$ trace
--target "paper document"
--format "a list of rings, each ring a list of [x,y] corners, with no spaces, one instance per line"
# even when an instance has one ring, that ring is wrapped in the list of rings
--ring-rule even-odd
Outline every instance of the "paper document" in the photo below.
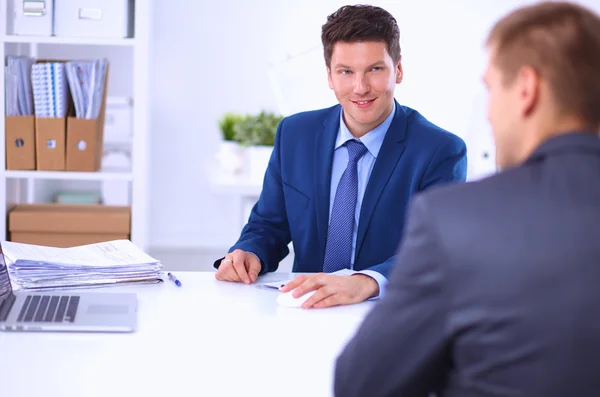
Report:
[[[58,248],[11,242],[2,242],[2,248],[11,276],[16,283],[25,289],[41,289],[66,287],[75,288],[130,282],[157,282],[162,281],[162,264],[157,260],[144,252],[128,240],[115,240],[111,241],[68,248]]]
[[[33,58],[25,56],[8,56],[5,69],[6,112],[6,116],[21,116],[32,115],[34,111],[31,75],[32,66],[34,62]]]
[[[9,258],[11,262],[18,262],[22,261],[33,262],[38,261],[48,263],[53,263],[66,265],[68,264],[86,267],[103,266],[103,267],[159,263],[156,259],[142,251],[129,240],[116,240],[112,241],[67,248],[57,248],[10,242],[2,242],[2,248],[5,255]]]
[[[103,97],[107,67],[109,62],[105,59],[90,61],[74,61],[66,62],[66,76],[75,108],[75,114],[76,118],[94,119],[99,117]]]

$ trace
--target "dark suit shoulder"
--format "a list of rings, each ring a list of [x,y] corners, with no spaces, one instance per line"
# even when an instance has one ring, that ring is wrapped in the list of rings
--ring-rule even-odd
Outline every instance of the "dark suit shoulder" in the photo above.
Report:
[[[477,222],[496,221],[498,217],[510,216],[514,211],[518,211],[544,201],[543,190],[534,188],[539,182],[539,175],[541,171],[539,166],[530,164],[501,172],[476,181],[471,181],[461,184],[449,184],[418,194],[418,198],[425,201],[433,216],[445,224],[463,224],[466,219],[472,219]]]
[[[527,171],[520,168],[488,176],[480,180],[459,184],[444,185],[430,191],[424,192],[419,194],[421,198],[434,206],[440,206],[445,209],[459,210],[463,207],[470,207],[470,200],[482,201],[487,198],[494,198],[494,202],[500,197],[513,193],[520,188],[517,186],[524,186],[527,178]]]

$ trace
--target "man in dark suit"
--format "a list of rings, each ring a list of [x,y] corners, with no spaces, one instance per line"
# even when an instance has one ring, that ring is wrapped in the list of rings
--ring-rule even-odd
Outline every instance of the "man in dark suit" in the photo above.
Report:
[[[394,88],[403,80],[398,27],[394,18],[386,11],[375,6],[344,6],[330,16],[321,31],[329,83],[340,104],[331,108],[301,113],[285,118],[278,127],[273,153],[266,172],[262,192],[239,239],[225,257],[215,262],[217,280],[250,283],[256,281],[258,275],[276,270],[280,261],[287,255],[289,241],[293,242],[295,254],[293,271],[313,274],[300,276],[287,284],[283,291],[293,290],[296,298],[314,289],[315,293],[302,307],[323,307],[360,302],[380,295],[394,264],[393,256],[402,233],[407,202],[413,194],[441,184],[466,180],[466,147],[461,139],[429,122],[415,110],[400,105],[394,99]]]
[[[489,63],[484,79],[489,91],[488,114],[497,146],[497,163],[504,171],[481,181],[440,189],[417,195],[411,202],[405,235],[399,249],[398,263],[391,276],[386,292],[337,359],[335,374],[335,394],[340,397],[367,396],[427,397],[431,392],[444,397],[500,396],[505,397],[597,397],[600,393],[600,169],[600,16],[574,4],[548,2],[519,9],[497,22],[488,39]]]

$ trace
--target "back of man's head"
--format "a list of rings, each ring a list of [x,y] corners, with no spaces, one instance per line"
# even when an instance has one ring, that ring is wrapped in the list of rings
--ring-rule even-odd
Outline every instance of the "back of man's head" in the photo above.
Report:
[[[557,111],[569,116],[576,116],[587,130],[596,131],[600,130],[600,17],[592,11],[576,4],[565,2],[544,2],[538,4],[519,8],[498,21],[492,29],[487,41],[488,46],[494,48],[495,52],[494,62],[503,74],[504,84],[510,84],[523,66],[530,66],[548,83]]]
[[[321,37],[324,50],[324,54],[326,65],[329,68],[334,47],[337,42],[344,42],[349,43],[369,41],[377,41],[386,43],[388,52],[394,63],[398,62],[401,56],[400,41],[400,32],[395,18],[387,11],[379,7],[367,5],[349,5],[340,8],[332,14],[328,16],[327,21],[322,27],[322,33]]]

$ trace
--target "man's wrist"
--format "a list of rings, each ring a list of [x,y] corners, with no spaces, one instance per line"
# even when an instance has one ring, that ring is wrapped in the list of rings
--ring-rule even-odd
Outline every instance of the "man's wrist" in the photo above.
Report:
[[[379,285],[377,281],[372,277],[368,275],[360,273],[357,273],[351,276],[354,277],[360,277],[363,285],[363,289],[367,299],[379,296],[380,291],[379,290]]]

